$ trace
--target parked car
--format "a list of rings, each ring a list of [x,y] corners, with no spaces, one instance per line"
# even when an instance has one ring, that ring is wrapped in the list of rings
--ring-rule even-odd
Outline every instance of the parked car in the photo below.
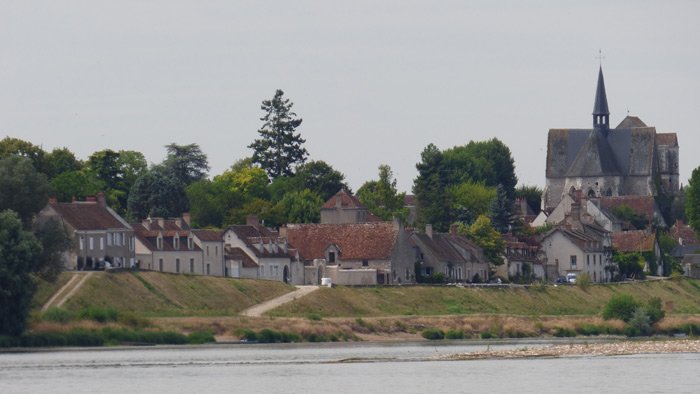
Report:
[[[558,276],[560,277],[557,277],[555,282],[558,284],[564,284],[568,283],[567,278],[563,276]]]
[[[566,277],[568,283],[572,283],[572,284],[576,283],[577,274],[575,273],[568,273]]]

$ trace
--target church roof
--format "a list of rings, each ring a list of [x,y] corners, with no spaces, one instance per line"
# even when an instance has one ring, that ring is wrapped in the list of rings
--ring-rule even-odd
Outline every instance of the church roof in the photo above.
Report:
[[[609,115],[609,112],[607,100],[605,88],[603,75],[602,71],[602,67],[599,67],[599,72],[596,93],[593,111],[593,115]]]
[[[600,130],[595,129],[590,132],[588,137],[576,156],[568,171],[568,176],[588,176],[611,175],[619,175],[620,172],[615,161],[615,157],[607,140]]]
[[[641,127],[648,127],[639,117],[627,115],[623,120],[616,128],[617,129],[625,129]]]

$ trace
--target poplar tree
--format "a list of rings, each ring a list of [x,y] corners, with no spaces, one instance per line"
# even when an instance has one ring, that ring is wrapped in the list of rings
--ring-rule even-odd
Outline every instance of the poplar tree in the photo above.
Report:
[[[259,164],[273,180],[281,176],[289,176],[293,175],[292,165],[304,163],[308,154],[307,150],[302,146],[306,141],[295,130],[302,124],[302,119],[297,117],[296,113],[291,111],[293,104],[289,100],[283,98],[283,91],[278,89],[272,99],[262,101],[261,109],[266,113],[260,120],[264,122],[258,132],[261,136],[248,146],[254,151],[252,158],[253,162]]]

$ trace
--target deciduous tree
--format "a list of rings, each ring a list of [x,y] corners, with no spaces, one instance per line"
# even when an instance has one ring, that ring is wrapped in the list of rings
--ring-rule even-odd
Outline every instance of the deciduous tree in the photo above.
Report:
[[[162,165],[166,172],[171,173],[174,178],[185,186],[197,181],[205,178],[209,169],[207,156],[201,150],[198,144],[180,145],[172,143],[166,146],[167,152],[167,156]]]
[[[367,207],[371,213],[385,220],[392,220],[394,217],[403,220],[407,217],[408,211],[405,207],[405,193],[398,193],[396,187],[397,182],[393,175],[391,168],[387,165],[379,165],[379,179],[366,182],[357,190],[357,196],[361,203]]]
[[[23,157],[11,155],[0,160],[0,210],[10,209],[17,213],[24,223],[29,223],[34,215],[45,206],[48,200],[48,196],[49,186],[45,175],[36,171],[30,159]]]

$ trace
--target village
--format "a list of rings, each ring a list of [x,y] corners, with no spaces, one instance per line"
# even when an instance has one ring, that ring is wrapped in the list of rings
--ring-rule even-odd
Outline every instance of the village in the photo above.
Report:
[[[488,258],[484,250],[453,223],[447,232],[438,232],[430,222],[421,227],[416,226],[421,203],[412,195],[404,196],[403,207],[408,213],[404,218],[385,220],[375,215],[352,194],[342,188],[321,205],[319,223],[285,223],[272,229],[255,215],[247,215],[245,223],[218,229],[192,227],[191,215],[185,211],[178,217],[148,217],[139,222],[130,223],[108,206],[104,192],[83,201],[59,202],[54,197],[38,215],[38,220],[57,218],[71,229],[73,242],[65,257],[67,270],[135,269],[180,274],[206,275],[279,281],[295,285],[329,284],[359,286],[435,283],[467,284],[487,282],[502,283],[574,283],[578,280],[596,283],[667,276],[673,273],[672,261],[689,277],[700,277],[700,243],[693,229],[680,220],[667,224],[658,202],[659,196],[676,196],[681,194],[678,163],[679,144],[675,133],[658,133],[639,118],[628,115],[616,128],[611,128],[602,67],[598,76],[591,129],[553,129],[549,131],[547,146],[546,186],[542,194],[540,210],[536,211],[524,198],[516,198],[512,204],[509,228],[502,232],[502,246],[496,260]],[[664,237],[672,240],[672,246],[662,246]],[[614,255],[626,257],[633,262],[614,259]]]

